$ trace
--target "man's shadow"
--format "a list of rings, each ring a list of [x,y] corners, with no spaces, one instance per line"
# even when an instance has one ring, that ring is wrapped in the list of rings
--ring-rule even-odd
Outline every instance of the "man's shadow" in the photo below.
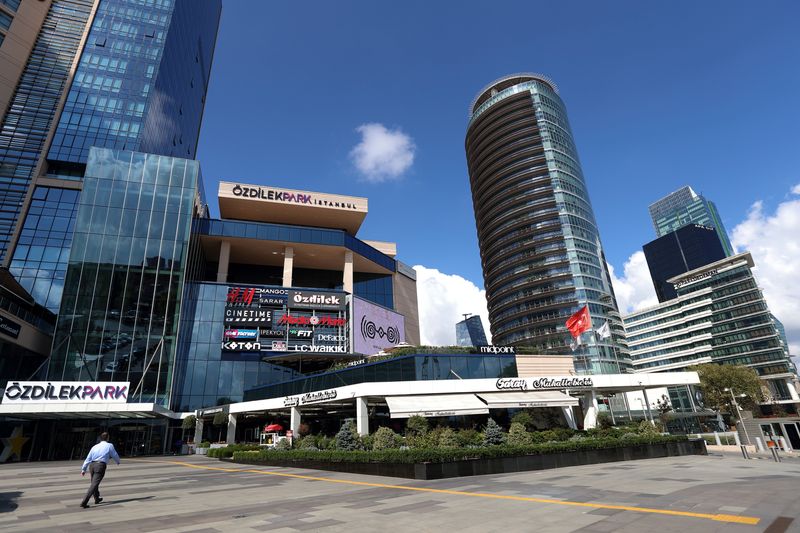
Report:
[[[18,505],[16,501],[23,493],[19,491],[15,492],[4,492],[0,493],[0,513],[11,512],[17,509]]]
[[[107,501],[103,501],[99,506],[104,507],[111,505],[120,504],[129,502],[138,501],[148,500],[154,498],[154,496],[143,497],[111,500]]]

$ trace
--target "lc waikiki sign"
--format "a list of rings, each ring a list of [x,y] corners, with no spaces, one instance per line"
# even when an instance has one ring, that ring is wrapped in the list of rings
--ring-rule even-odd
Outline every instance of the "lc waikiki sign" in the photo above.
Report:
[[[9,381],[3,395],[2,404],[76,403],[127,403],[130,382],[69,382],[47,381],[42,382],[34,381]]]

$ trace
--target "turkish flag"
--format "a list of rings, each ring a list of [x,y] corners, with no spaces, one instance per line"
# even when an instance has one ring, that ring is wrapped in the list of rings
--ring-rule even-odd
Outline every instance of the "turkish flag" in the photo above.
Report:
[[[588,305],[586,305],[570,317],[565,324],[574,338],[578,338],[580,334],[590,329],[591,329],[591,321],[589,313]]]

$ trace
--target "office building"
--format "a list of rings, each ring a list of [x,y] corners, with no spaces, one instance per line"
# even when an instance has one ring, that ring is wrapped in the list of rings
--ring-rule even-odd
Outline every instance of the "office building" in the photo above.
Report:
[[[19,357],[34,357],[36,362],[18,361],[4,368],[37,368],[50,351],[41,352],[41,343],[25,340],[52,335],[55,314],[59,311],[83,186],[83,178],[90,146],[189,158],[195,155],[221,10],[221,0],[140,1],[136,0],[55,0],[14,2],[0,1],[0,11],[13,18],[7,29],[0,29],[4,36],[0,45],[0,102],[2,113],[0,124],[0,263],[10,276],[2,276],[4,287],[26,302],[24,313],[14,314],[7,305],[8,318],[20,328],[20,336],[0,338],[0,348]],[[0,371],[0,385],[9,379],[25,379],[31,375]],[[35,323],[25,317],[37,316]]]
[[[677,298],[635,312],[623,317],[635,373],[645,373],[680,370],[702,363],[736,364],[748,366],[756,371],[769,389],[771,396],[780,400],[799,401],[793,382],[796,377],[796,370],[787,353],[764,298],[752,274],[753,262],[750,253],[742,253],[711,263],[669,279],[677,291]]]
[[[529,346],[535,353],[556,354],[574,354],[576,370],[580,373],[624,372],[629,364],[623,329],[605,260],[598,230],[564,105],[553,82],[537,74],[520,74],[501,78],[480,91],[471,106],[465,145],[489,314],[490,328],[494,345]],[[595,330],[608,321],[612,336],[601,340],[589,334],[575,352],[571,348],[572,338],[565,325],[566,319],[587,304]]]
[[[465,347],[489,345],[488,343],[480,316],[475,315],[466,318],[456,324],[456,345]]]
[[[643,250],[647,261],[648,267],[659,302],[664,302],[674,298],[678,295],[673,284],[666,280],[684,273],[725,258],[726,254],[723,249],[715,229],[697,224],[689,224],[667,234],[644,245]]]
[[[715,204],[697,193],[690,186],[685,186],[657,201],[648,207],[657,236],[661,237],[688,224],[698,224],[714,228],[724,251],[727,257],[733,255],[734,251]]]

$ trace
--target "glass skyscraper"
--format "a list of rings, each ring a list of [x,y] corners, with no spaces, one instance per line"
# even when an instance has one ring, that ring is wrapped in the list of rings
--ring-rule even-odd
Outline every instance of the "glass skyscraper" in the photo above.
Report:
[[[466,318],[456,324],[456,345],[466,347],[487,345],[488,343],[480,316],[475,315]]]
[[[497,80],[481,91],[471,106],[466,138],[466,151],[489,313],[493,344],[530,347],[537,354],[574,354],[576,369],[582,373],[622,373],[630,366],[622,325],[604,256],[599,234],[564,105],[554,84],[545,77],[534,74],[517,74]],[[589,307],[593,328],[599,328],[608,320],[612,336],[602,340],[586,333],[583,344],[573,352],[570,346],[572,339],[565,325],[566,319],[585,305]]]
[[[1,195],[5,203],[0,223],[0,254],[14,277],[33,297],[35,302],[57,312],[64,284],[78,198],[90,147],[135,151],[192,159],[195,155],[221,9],[221,0],[54,0],[37,39],[41,54],[35,50],[18,86],[10,112],[3,121],[3,132],[13,132],[14,138],[0,136],[0,181],[7,174],[14,176],[0,182],[9,192]],[[74,77],[69,79],[70,66],[77,60]],[[58,106],[63,103],[63,109],[57,117]],[[88,35],[81,39],[88,25]]]
[[[661,237],[688,224],[698,224],[714,228],[724,251],[726,256],[732,256],[734,252],[728,236],[716,207],[714,203],[699,195],[690,186],[685,186],[657,201],[648,207],[657,236]]]

